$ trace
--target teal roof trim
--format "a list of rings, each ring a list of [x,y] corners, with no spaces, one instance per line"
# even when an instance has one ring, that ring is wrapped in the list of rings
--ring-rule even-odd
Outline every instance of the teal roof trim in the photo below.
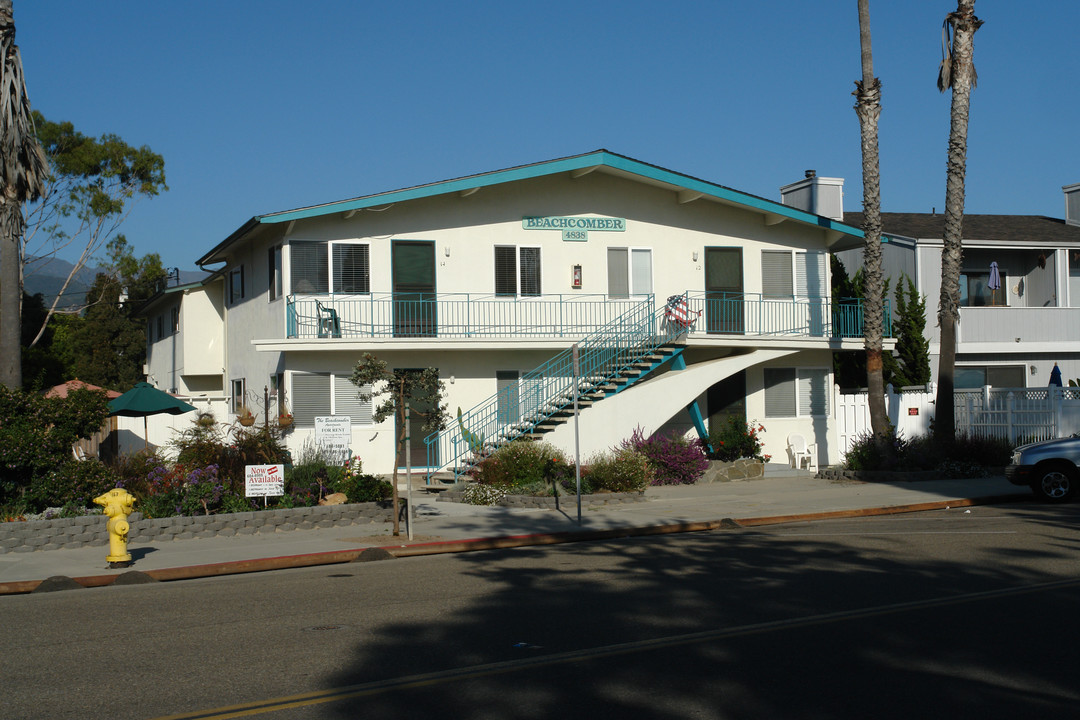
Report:
[[[604,166],[715,197],[730,202],[858,237],[864,237],[862,229],[809,213],[767,199],[744,193],[645,163],[605,150],[600,150],[580,155],[424,185],[316,206],[258,216],[254,219],[261,224],[274,224],[322,216],[491,186],[598,166]]]

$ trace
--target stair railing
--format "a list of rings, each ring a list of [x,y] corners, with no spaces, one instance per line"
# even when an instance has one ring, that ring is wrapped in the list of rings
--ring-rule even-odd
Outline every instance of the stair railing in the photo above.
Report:
[[[425,438],[429,477],[437,470],[452,465],[456,478],[466,470],[461,461],[470,455],[475,461],[506,443],[530,433],[541,423],[573,404],[573,361],[572,347],[561,352],[542,365],[523,375],[515,385],[508,386],[461,415],[446,428]],[[687,327],[668,321],[665,309],[655,310],[654,299],[653,295],[578,342],[579,394],[586,394],[620,377],[636,363],[687,332]]]

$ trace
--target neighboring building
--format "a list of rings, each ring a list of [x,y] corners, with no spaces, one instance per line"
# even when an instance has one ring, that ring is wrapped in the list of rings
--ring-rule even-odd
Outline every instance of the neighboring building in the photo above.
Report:
[[[690,430],[736,415],[765,424],[765,452],[783,461],[790,432],[816,439],[820,464],[839,462],[840,454],[830,401],[832,351],[862,348],[859,307],[831,307],[828,252],[861,246],[862,231],[851,225],[601,150],[586,154],[337,202],[254,217],[198,260],[200,266],[217,266],[211,280],[171,290],[154,299],[148,317],[180,318],[173,335],[151,334],[149,372],[156,386],[188,393],[223,388],[234,410],[243,403],[261,416],[263,388],[280,389],[275,399],[295,416],[286,441],[295,452],[314,436],[315,417],[334,415],[351,417],[351,448],[369,472],[388,472],[406,459],[394,456],[394,421],[373,424],[371,403],[362,400],[348,378],[362,353],[370,352],[397,368],[439,368],[451,415],[462,409],[468,431],[488,442],[529,430],[552,403],[565,402],[571,344],[581,342],[582,390],[605,384],[611,393],[580,412],[581,456],[608,449],[640,428]],[[411,429],[413,468],[455,466],[469,448],[454,420],[444,436],[428,445],[418,427]],[[560,425],[546,437],[573,455],[573,423]],[[697,320],[687,333],[664,311],[667,297],[682,295],[671,311]]]
[[[1063,220],[1041,216],[964,214],[963,223],[963,256],[960,283],[961,305],[957,339],[956,388],[1047,386],[1055,362],[1066,380],[1080,377],[1080,185],[1065,186],[1067,219]],[[931,369],[936,382],[940,349],[937,322],[944,227],[943,214],[882,213],[884,235],[883,262],[894,291],[902,273],[910,277],[927,300],[927,325],[925,334],[930,343]],[[838,252],[850,274],[861,265],[862,250]],[[844,213],[846,224],[862,227],[862,213]],[[990,281],[993,265],[999,273],[1000,287],[994,290]]]

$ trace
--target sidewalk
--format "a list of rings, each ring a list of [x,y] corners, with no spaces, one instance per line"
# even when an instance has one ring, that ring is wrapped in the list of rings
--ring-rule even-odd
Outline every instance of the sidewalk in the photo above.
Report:
[[[130,545],[134,561],[128,569],[107,569],[107,547],[0,554],[0,594],[29,591],[15,584],[58,576],[97,579],[98,586],[112,581],[110,577],[133,570],[145,572],[185,567],[188,576],[199,576],[198,566],[249,561],[232,572],[270,569],[275,563],[258,563],[271,558],[287,558],[292,566],[346,561],[363,548],[443,544],[427,551],[461,551],[461,541],[565,533],[593,532],[677,524],[715,522],[729,518],[747,525],[763,524],[780,517],[795,521],[799,516],[835,513],[846,515],[952,506],[965,502],[1003,502],[1031,498],[1031,491],[1010,484],[1002,477],[891,483],[871,483],[818,479],[804,472],[770,468],[764,478],[746,481],[649,488],[644,502],[583,511],[579,527],[575,497],[568,497],[559,511],[481,507],[437,501],[437,494],[412,493],[417,515],[410,542],[404,524],[399,538],[391,537],[389,525],[359,525],[255,535],[194,539]],[[353,551],[350,557],[320,555]],[[205,574],[224,574],[230,570],[218,568]]]

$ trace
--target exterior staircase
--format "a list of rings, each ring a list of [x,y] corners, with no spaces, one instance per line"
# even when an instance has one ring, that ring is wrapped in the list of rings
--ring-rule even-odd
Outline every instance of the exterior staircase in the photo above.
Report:
[[[654,297],[650,297],[539,367],[523,375],[516,385],[508,386],[451,422],[447,428],[426,438],[429,478],[457,479],[500,447],[515,440],[539,438],[573,417],[575,382],[579,408],[584,408],[626,390],[681,354],[685,346],[686,325],[671,322],[665,310],[655,310]]]

